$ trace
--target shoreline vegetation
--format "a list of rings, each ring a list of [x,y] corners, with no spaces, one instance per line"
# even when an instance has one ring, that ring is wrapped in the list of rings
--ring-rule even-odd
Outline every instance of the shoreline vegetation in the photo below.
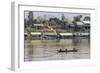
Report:
[[[31,40],[32,39],[43,39],[41,40],[46,39],[67,39],[69,37],[85,37],[89,38],[90,36],[90,16],[85,16],[84,18],[82,14],[80,14],[76,16],[74,16],[72,21],[67,18],[68,17],[64,15],[64,13],[61,14],[61,18],[60,19],[56,17],[58,16],[49,17],[48,19],[45,18],[47,18],[45,14],[44,13],[44,18],[41,16],[36,17],[38,18],[34,18],[35,14],[34,16],[34,12],[30,11],[28,11],[28,13],[27,20],[25,17],[24,22],[24,34],[25,40],[27,39]]]

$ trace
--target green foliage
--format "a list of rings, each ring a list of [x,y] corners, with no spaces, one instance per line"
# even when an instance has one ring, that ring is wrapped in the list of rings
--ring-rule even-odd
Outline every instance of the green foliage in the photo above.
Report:
[[[82,15],[81,15],[74,17],[74,21],[77,21],[75,22],[80,21],[81,21]]]
[[[90,17],[89,16],[85,16],[87,17],[84,17],[85,22],[86,21],[90,21]]]
[[[39,16],[36,18],[37,22],[37,23],[41,24],[43,22],[43,18],[40,16]]]
[[[32,26],[33,22],[33,12],[31,10],[29,13],[28,19],[29,19],[27,24],[28,26]]]
[[[33,21],[34,24],[47,24],[48,22],[48,20],[46,20],[39,16],[40,17],[38,17],[35,19]]]
[[[44,20],[43,19],[42,24],[48,24],[48,20]]]
[[[62,21],[64,21],[65,17],[63,13],[62,16]]]
[[[36,24],[37,22],[36,18],[35,20],[34,18],[33,23]]]
[[[49,19],[49,23],[53,25],[54,24],[59,24],[59,25],[63,24],[63,21],[56,17],[55,18],[51,18]]]
[[[36,32],[36,30],[34,28],[28,27],[24,30],[29,34],[32,32]]]

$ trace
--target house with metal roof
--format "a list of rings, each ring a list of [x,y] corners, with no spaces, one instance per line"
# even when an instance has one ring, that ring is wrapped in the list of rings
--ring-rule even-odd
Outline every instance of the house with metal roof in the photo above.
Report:
[[[33,24],[34,28],[37,30],[42,30],[44,28],[44,24]]]

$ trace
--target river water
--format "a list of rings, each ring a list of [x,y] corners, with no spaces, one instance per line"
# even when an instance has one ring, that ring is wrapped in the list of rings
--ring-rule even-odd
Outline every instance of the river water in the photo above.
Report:
[[[25,40],[24,43],[25,44],[24,47],[24,61],[38,61],[53,60],[63,60],[78,59],[86,59],[90,58],[90,40],[86,38],[82,38],[81,37],[77,38],[66,39],[56,40],[32,40],[28,41],[30,40]],[[62,50],[69,49],[67,50],[72,50],[74,48],[78,49],[78,52],[71,52],[65,53],[67,52],[60,53],[59,54],[57,50],[62,49]]]

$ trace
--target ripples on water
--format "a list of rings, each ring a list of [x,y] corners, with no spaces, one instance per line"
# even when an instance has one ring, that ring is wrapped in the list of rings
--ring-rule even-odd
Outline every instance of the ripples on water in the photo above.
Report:
[[[69,39],[53,40],[32,40],[28,41],[30,40],[25,40],[24,51],[25,49],[24,54],[25,52],[24,56],[24,60],[27,61],[34,61],[49,60],[59,60],[74,59],[85,59],[90,58],[90,43],[88,39],[84,38],[76,38],[74,39]],[[61,49],[66,50],[64,49],[72,50],[74,48],[78,49],[78,52],[74,52],[62,53],[58,53],[57,50]]]

